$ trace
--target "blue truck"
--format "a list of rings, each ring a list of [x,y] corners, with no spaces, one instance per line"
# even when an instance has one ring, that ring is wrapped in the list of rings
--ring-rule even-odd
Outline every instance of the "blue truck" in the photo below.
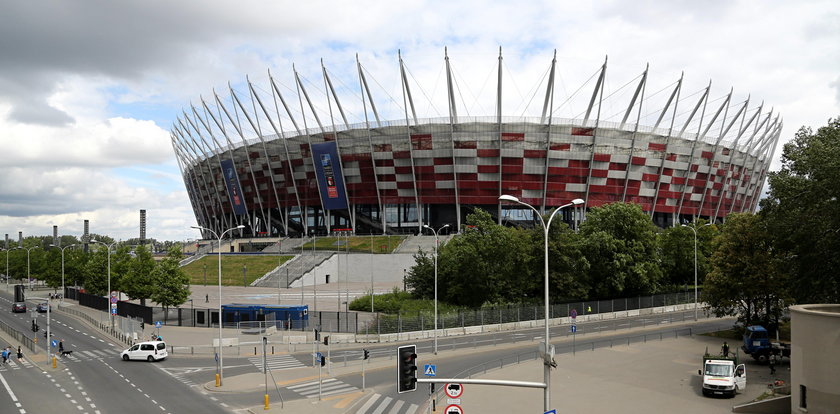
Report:
[[[774,356],[779,358],[784,357],[790,357],[791,348],[789,344],[777,342],[771,342],[768,331],[763,326],[757,325],[747,327],[743,336],[743,344],[741,348],[744,352],[748,354],[758,362],[763,363],[769,361],[770,357]]]

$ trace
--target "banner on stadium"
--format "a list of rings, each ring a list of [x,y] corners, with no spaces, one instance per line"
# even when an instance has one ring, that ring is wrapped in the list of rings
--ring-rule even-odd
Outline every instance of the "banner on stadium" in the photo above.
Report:
[[[322,203],[326,210],[348,209],[348,204],[335,141],[311,144],[313,161],[315,168],[316,177],[318,181]]]
[[[247,213],[239,180],[232,159],[221,160],[221,165],[224,178],[228,192],[229,198],[233,207],[233,212],[237,215],[243,215]]]

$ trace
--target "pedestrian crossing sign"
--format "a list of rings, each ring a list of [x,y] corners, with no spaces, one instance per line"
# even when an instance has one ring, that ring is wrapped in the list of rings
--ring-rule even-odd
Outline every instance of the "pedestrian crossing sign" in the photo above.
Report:
[[[425,364],[424,373],[427,376],[436,376],[436,366],[431,364]]]

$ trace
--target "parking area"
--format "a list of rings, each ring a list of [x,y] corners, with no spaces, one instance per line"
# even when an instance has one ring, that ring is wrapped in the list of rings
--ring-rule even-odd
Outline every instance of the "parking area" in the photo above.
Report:
[[[730,413],[733,406],[752,401],[767,390],[767,384],[778,378],[788,383],[790,377],[789,362],[786,358],[776,369],[776,375],[771,378],[769,365],[760,365],[747,356],[741,355],[741,362],[747,365],[747,390],[733,398],[703,397],[701,390],[701,378],[698,374],[703,354],[707,347],[710,353],[719,353],[722,340],[701,336],[672,339],[578,352],[574,355],[562,355],[557,358],[558,368],[552,372],[552,407],[563,413],[629,413],[678,412],[682,414]],[[466,412],[542,412],[542,390],[472,385],[465,387],[461,405]],[[494,371],[478,378],[504,379],[542,382],[542,365],[537,360]],[[732,350],[738,345],[729,340]]]

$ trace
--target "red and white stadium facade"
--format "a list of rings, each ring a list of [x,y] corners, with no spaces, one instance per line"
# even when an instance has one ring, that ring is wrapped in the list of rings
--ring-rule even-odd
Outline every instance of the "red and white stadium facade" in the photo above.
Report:
[[[622,114],[612,120],[599,119],[607,64],[601,68],[582,118],[549,117],[547,109],[554,107],[554,60],[550,68],[541,116],[504,117],[501,109],[502,73],[499,69],[497,112],[494,116],[470,117],[458,114],[448,57],[446,67],[449,115],[443,118],[418,118],[401,58],[399,64],[405,111],[404,119],[380,121],[365,72],[358,64],[360,106],[365,110],[365,122],[349,124],[327,71],[323,70],[324,89],[331,120],[324,122],[297,72],[295,78],[297,93],[286,97],[270,75],[268,87],[258,88],[248,81],[243,92],[230,88],[223,98],[217,95],[185,110],[171,129],[172,142],[199,225],[217,233],[244,224],[241,235],[250,237],[326,233],[347,229],[359,234],[416,233],[425,225],[461,229],[467,214],[479,207],[502,221],[533,219],[524,207],[498,201],[501,195],[512,195],[544,212],[579,198],[584,200],[583,208],[564,211],[562,219],[568,222],[585,214],[585,209],[619,201],[637,203],[661,227],[702,217],[719,221],[730,213],[755,210],[782,127],[779,116],[746,102],[733,102],[732,93],[710,100],[710,85],[681,100],[682,77],[663,93],[665,103],[655,113],[653,124],[640,126],[639,117],[647,80],[647,69],[633,85]]]

